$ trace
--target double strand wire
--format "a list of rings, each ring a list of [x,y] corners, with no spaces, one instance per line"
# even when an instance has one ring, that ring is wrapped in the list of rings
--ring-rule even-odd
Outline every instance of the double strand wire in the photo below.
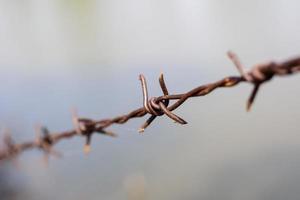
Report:
[[[50,133],[46,127],[41,127],[37,128],[38,137],[33,141],[16,144],[9,133],[4,134],[3,143],[3,148],[0,149],[0,161],[14,158],[21,153],[30,149],[39,149],[43,151],[48,158],[49,154],[61,157],[61,154],[53,149],[54,145],[61,140],[77,136],[82,136],[86,138],[84,150],[86,152],[90,151],[91,138],[93,134],[97,133],[113,137],[117,136],[116,134],[106,129],[114,124],[124,124],[130,119],[142,117],[148,114],[151,115],[140,128],[138,132],[143,132],[157,117],[165,115],[174,121],[180,124],[187,124],[186,121],[172,112],[173,111],[184,103],[189,98],[194,97],[205,96],[218,88],[231,87],[235,86],[242,82],[246,82],[253,85],[253,89],[247,101],[246,107],[249,111],[262,84],[269,81],[275,76],[282,76],[294,74],[300,71],[300,57],[293,58],[280,63],[276,62],[270,62],[258,64],[254,66],[247,72],[245,70],[237,56],[237,55],[232,52],[228,52],[228,56],[232,61],[240,73],[240,76],[228,76],[218,81],[197,87],[185,93],[179,94],[171,94],[170,95],[164,80],[163,74],[160,74],[159,81],[163,96],[149,98],[148,93],[146,78],[142,75],[139,76],[141,83],[143,98],[143,107],[137,109],[132,111],[127,114],[111,118],[99,120],[94,120],[86,118],[79,118],[74,110],[72,119],[75,129],[58,133]],[[173,104],[169,105],[171,101],[175,101]]]

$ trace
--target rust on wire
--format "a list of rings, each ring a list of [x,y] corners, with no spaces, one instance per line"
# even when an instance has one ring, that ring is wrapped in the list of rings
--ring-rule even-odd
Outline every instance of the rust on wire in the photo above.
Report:
[[[282,76],[294,74],[300,71],[300,57],[293,58],[281,63],[277,62],[271,62],[258,64],[254,66],[248,71],[245,70],[237,55],[232,52],[228,52],[228,56],[236,67],[240,75],[226,77],[218,81],[197,87],[185,93],[179,94],[171,94],[170,95],[164,80],[163,74],[160,75],[159,82],[163,95],[158,97],[153,97],[149,98],[148,93],[146,78],[142,75],[139,76],[141,83],[143,98],[143,107],[137,109],[132,111],[127,114],[111,118],[99,120],[94,120],[86,118],[82,118],[78,117],[77,112],[73,110],[72,115],[72,119],[74,126],[73,130],[57,133],[50,133],[46,127],[41,127],[37,128],[38,136],[36,140],[17,144],[11,138],[10,134],[5,134],[3,140],[4,145],[0,150],[0,161],[14,158],[21,153],[30,149],[39,149],[44,152],[47,160],[49,155],[53,155],[60,158],[63,155],[53,149],[54,145],[61,140],[77,136],[85,137],[86,140],[84,150],[86,153],[90,151],[91,139],[93,134],[97,133],[113,137],[116,137],[117,135],[106,129],[114,124],[124,124],[130,119],[142,117],[148,114],[151,115],[140,128],[138,132],[143,132],[157,117],[165,115],[174,121],[180,124],[188,124],[185,120],[173,113],[173,111],[184,103],[188,98],[195,97],[204,96],[218,88],[231,87],[235,86],[242,82],[246,82],[253,85],[253,89],[247,101],[246,108],[249,111],[253,103],[261,85],[266,82],[270,81],[275,76]],[[173,104],[169,105],[171,101],[175,101]]]

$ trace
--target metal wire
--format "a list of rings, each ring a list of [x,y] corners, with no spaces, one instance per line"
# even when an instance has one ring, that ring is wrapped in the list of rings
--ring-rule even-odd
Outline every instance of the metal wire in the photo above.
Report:
[[[231,87],[235,86],[242,82],[246,82],[252,84],[254,87],[247,102],[246,107],[249,111],[262,84],[269,81],[275,76],[282,76],[294,74],[300,71],[300,57],[289,59],[284,62],[269,62],[255,65],[246,73],[241,63],[236,54],[232,52],[228,52],[228,56],[232,61],[240,73],[240,76],[232,76],[226,77],[218,81],[197,87],[185,93],[179,94],[169,94],[167,87],[164,80],[163,74],[160,75],[159,80],[163,95],[162,96],[149,98],[148,93],[146,79],[143,75],[139,76],[141,83],[143,98],[143,107],[137,109],[132,111],[127,114],[111,118],[99,120],[94,120],[86,118],[79,118],[74,110],[72,119],[74,126],[73,130],[57,133],[50,133],[46,127],[39,127],[37,130],[38,135],[36,140],[17,144],[11,138],[10,134],[5,134],[3,141],[5,147],[0,150],[0,161],[14,158],[21,153],[30,149],[39,149],[43,151],[47,157],[50,155],[61,156],[61,154],[54,150],[53,146],[61,140],[77,136],[82,136],[86,138],[86,143],[84,149],[85,153],[90,151],[91,137],[95,133],[116,137],[117,135],[106,129],[114,124],[124,124],[130,119],[142,117],[148,114],[151,115],[140,128],[138,132],[143,132],[157,117],[165,115],[172,120],[181,124],[187,124],[186,121],[172,112],[173,111],[184,103],[188,98],[195,97],[204,96],[218,88]],[[176,101],[171,105],[169,105],[170,101]]]

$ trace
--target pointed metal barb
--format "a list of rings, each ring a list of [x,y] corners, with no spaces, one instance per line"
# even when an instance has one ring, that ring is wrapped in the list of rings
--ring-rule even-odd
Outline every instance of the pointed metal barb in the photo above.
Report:
[[[261,69],[265,67],[265,65],[258,65],[252,68],[252,69],[250,72],[246,73],[243,66],[240,61],[237,55],[231,51],[228,51],[227,55],[232,61],[238,70],[241,76],[248,82],[253,84],[255,86],[254,87],[247,101],[246,108],[247,111],[250,111],[251,107],[253,104],[258,91],[262,83],[272,78],[273,75],[271,74],[264,75],[264,73]],[[270,63],[267,65],[271,65],[274,63]]]
[[[102,126],[104,124],[96,122],[90,119],[84,118],[79,118],[77,113],[76,109],[72,109],[72,120],[77,134],[82,135],[86,137],[86,142],[84,146],[84,151],[85,153],[89,153],[91,150],[91,142],[92,134],[94,133],[98,133],[109,136],[113,137],[117,137],[117,134],[114,133],[110,131],[105,130]]]
[[[256,96],[261,84],[259,83],[255,84],[254,83],[254,87],[252,91],[250,96],[249,97],[248,101],[247,102],[246,110],[249,111],[250,111],[251,107],[253,104]]]
[[[111,131],[106,130],[101,127],[100,129],[98,128],[96,128],[96,132],[100,134],[112,137],[117,137],[119,136],[115,133]]]
[[[91,143],[91,139],[92,135],[95,130],[95,126],[93,121],[89,119],[83,119],[78,117],[77,111],[74,107],[72,110],[72,118],[73,124],[75,128],[77,134],[82,135],[86,137],[86,141],[83,150],[85,154],[89,153],[91,149],[90,145]]]
[[[180,117],[169,111],[165,105],[161,102],[159,102],[160,107],[165,114],[170,118],[174,120],[176,122],[182,124],[187,124],[187,122],[183,119]]]
[[[144,132],[145,128],[146,128],[153,122],[156,117],[165,114],[170,118],[177,122],[181,124],[186,124],[187,122],[181,118],[170,111],[167,107],[169,103],[169,99],[161,100],[159,102],[157,98],[152,98],[148,99],[148,91],[147,87],[146,78],[141,74],[139,77],[141,83],[143,95],[143,101],[144,109],[151,115],[144,124],[143,124],[139,130],[140,133]],[[169,94],[164,80],[163,74],[161,72],[159,79],[160,86],[162,90],[164,96],[166,96]]]
[[[75,109],[73,109],[72,112],[72,118],[73,124],[75,127],[76,133],[80,135],[85,135],[90,134],[95,131],[95,128],[96,124],[93,120],[86,118],[79,118]]]
[[[86,153],[86,154],[90,152],[91,148],[90,146],[91,144],[91,134],[87,134],[89,135],[86,135],[86,142],[84,148],[84,153]]]
[[[139,129],[138,131],[139,133],[143,133],[148,126],[153,122],[156,117],[155,115],[151,115]]]
[[[39,148],[44,152],[43,161],[47,167],[49,163],[50,154],[51,155],[57,158],[61,158],[63,156],[62,153],[59,152],[54,149],[53,146],[55,143],[55,142],[47,127],[39,125],[36,125],[36,142]]]
[[[242,77],[248,82],[251,82],[252,81],[250,76],[245,72],[244,67],[240,61],[239,57],[234,52],[230,51],[228,51],[227,54],[230,59],[234,64]]]
[[[81,126],[77,111],[76,107],[75,109],[74,107],[72,110],[71,108],[72,117],[72,121],[77,134],[81,135],[82,133],[82,126]]]
[[[84,147],[84,153],[88,154],[91,150],[91,141],[92,135],[95,131],[95,126],[92,120],[86,119],[79,119],[80,130],[82,135],[86,137],[86,141]]]
[[[13,152],[17,150],[14,148],[15,144],[14,140],[12,138],[10,131],[6,130],[4,134],[4,143],[8,151],[13,153]]]

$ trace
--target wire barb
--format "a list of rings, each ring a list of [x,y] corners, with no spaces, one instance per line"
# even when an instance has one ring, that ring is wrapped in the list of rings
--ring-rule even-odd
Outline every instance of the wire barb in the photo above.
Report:
[[[36,125],[36,136],[37,134],[36,143],[38,147],[39,148],[44,152],[44,156],[43,159],[45,165],[48,166],[50,155],[51,155],[57,158],[61,158],[62,156],[62,154],[54,149],[53,146],[55,143],[55,142],[47,127],[38,125]]]
[[[181,124],[187,124],[187,122],[180,117],[170,111],[167,107],[169,103],[169,99],[164,99],[158,100],[158,98],[153,97],[149,99],[148,98],[148,91],[147,86],[146,79],[142,73],[139,77],[141,83],[143,95],[143,105],[146,112],[152,115],[142,126],[139,130],[139,132],[143,132],[147,126],[149,126],[154,120],[157,116],[161,116],[165,114],[171,119]],[[160,86],[162,90],[163,94],[163,96],[161,97],[165,97],[169,95],[164,79],[163,75],[161,72],[159,79]]]
[[[81,135],[86,137],[86,141],[83,149],[84,153],[88,154],[91,150],[91,140],[92,134],[96,132],[102,134],[113,137],[117,137],[118,136],[114,133],[110,131],[105,130],[100,126],[99,128],[98,124],[93,121],[93,120],[85,118],[79,118],[77,112],[77,111],[74,107],[71,111],[72,115],[72,120],[75,128],[76,134]]]
[[[3,141],[5,147],[0,149],[0,161],[14,158],[21,153],[30,149],[39,149],[43,150],[48,160],[49,154],[60,156],[61,154],[53,150],[54,145],[61,140],[77,136],[82,136],[86,138],[84,149],[85,152],[89,152],[93,133],[97,133],[113,137],[116,137],[117,135],[105,129],[115,124],[124,124],[129,120],[135,118],[139,118],[149,114],[150,116],[139,129],[139,132],[142,132],[159,116],[165,115],[179,124],[186,124],[186,121],[172,112],[184,103],[188,99],[194,97],[198,97],[207,95],[218,88],[224,88],[236,86],[240,83],[245,82],[249,83],[253,85],[253,89],[247,101],[247,110],[250,110],[251,106],[252,106],[259,89],[263,83],[270,81],[275,76],[286,76],[300,72],[300,56],[281,63],[271,62],[264,63],[253,66],[250,70],[246,72],[237,55],[230,51],[227,54],[230,59],[234,64],[239,72],[240,76],[229,76],[215,82],[199,86],[185,93],[179,94],[170,94],[166,86],[164,79],[163,74],[160,74],[159,79],[159,83],[163,94],[162,96],[149,98],[146,80],[144,76],[140,74],[139,78],[141,82],[143,97],[143,107],[137,109],[132,111],[127,114],[118,116],[113,118],[103,119],[98,121],[86,118],[79,118],[75,109],[72,112],[72,119],[74,126],[73,130],[66,131],[59,133],[50,133],[46,127],[41,127],[37,128],[37,139],[34,141],[24,142],[18,144],[14,142],[9,134],[5,134]],[[171,101],[175,101],[173,104],[169,105]]]

